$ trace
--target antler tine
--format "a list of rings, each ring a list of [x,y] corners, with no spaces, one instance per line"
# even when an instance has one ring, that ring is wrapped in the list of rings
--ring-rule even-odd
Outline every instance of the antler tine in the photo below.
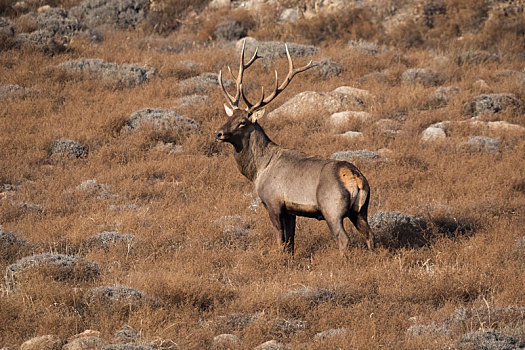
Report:
[[[311,61],[306,65],[300,68],[294,69],[293,64],[289,50],[286,44],[285,45],[286,52],[289,65],[289,71],[287,75],[281,85],[279,87],[278,78],[278,74],[275,70],[275,87],[273,92],[267,98],[263,98],[260,103],[248,108],[251,112],[262,107],[269,103],[279,95],[288,85],[296,74],[308,70],[314,66]]]
[[[253,111],[259,108],[262,103],[264,99],[264,86],[261,87],[262,92],[260,100],[256,103],[255,104],[251,104],[247,99],[243,89],[241,85],[241,95],[244,101],[247,106],[247,111]]]
[[[238,100],[236,104],[235,105],[234,98],[234,97],[229,94],[226,90],[223,84],[222,77],[222,70],[220,70],[218,78],[219,85],[224,95],[232,107],[237,107],[238,105]]]

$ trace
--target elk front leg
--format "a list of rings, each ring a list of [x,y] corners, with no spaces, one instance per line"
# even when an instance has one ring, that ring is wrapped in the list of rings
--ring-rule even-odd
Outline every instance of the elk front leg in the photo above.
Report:
[[[273,209],[270,207],[268,207],[269,216],[275,231],[277,242],[287,251],[293,254],[294,248],[294,240],[296,221],[296,216],[287,213],[282,209]]]

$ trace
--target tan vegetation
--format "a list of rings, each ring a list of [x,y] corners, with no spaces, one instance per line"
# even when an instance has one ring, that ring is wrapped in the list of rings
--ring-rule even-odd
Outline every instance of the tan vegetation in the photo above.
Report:
[[[525,13],[521,1],[364,1],[364,7],[300,17],[296,22],[276,24],[283,7],[268,5],[253,9],[206,9],[206,2],[166,1],[163,14],[148,13],[141,25],[129,29],[97,28],[105,40],[93,43],[86,35],[70,36],[57,52],[24,45],[0,26],[0,86],[19,85],[0,90],[0,227],[0,271],[28,255],[47,253],[73,255],[98,265],[97,274],[85,275],[77,265],[64,273],[58,266],[29,270],[14,281],[5,281],[0,296],[0,345],[14,349],[35,336],[56,335],[63,341],[86,330],[96,330],[107,343],[117,342],[115,334],[127,324],[139,333],[135,340],[162,349],[211,349],[215,336],[230,332],[240,339],[239,347],[249,349],[272,339],[296,349],[412,349],[475,348],[472,333],[494,331],[525,343],[525,266],[525,167],[524,108]],[[320,46],[314,60],[327,56],[342,65],[342,71],[322,81],[313,69],[300,75],[267,109],[268,114],[302,91],[330,92],[343,85],[367,90],[371,96],[361,108],[368,117],[348,120],[334,128],[329,114],[314,108],[300,119],[282,116],[260,120],[271,139],[281,145],[325,157],[342,150],[372,150],[381,156],[371,160],[357,158],[353,161],[368,179],[371,189],[370,217],[380,212],[400,212],[414,215],[428,223],[418,240],[380,236],[376,251],[367,251],[353,232],[347,256],[342,259],[325,223],[299,218],[293,260],[277,246],[267,214],[252,194],[252,185],[237,171],[231,148],[213,142],[213,132],[226,120],[220,88],[204,89],[208,98],[187,105],[179,101],[189,90],[178,85],[184,79],[235,65],[238,52],[230,42],[217,40],[216,26],[226,17],[237,22],[257,40],[279,40]],[[148,81],[130,86],[95,75],[72,74],[57,67],[61,63],[90,57],[118,64],[136,64],[156,69]],[[129,116],[145,108],[169,109],[198,123],[191,131],[150,126],[127,130]],[[0,14],[8,18],[16,33],[35,29],[19,16],[48,2],[29,2],[29,8],[22,10],[9,0],[0,1]],[[478,94],[513,94],[502,108],[478,115],[472,104]],[[440,73],[437,85],[401,80],[404,71],[422,67]],[[247,71],[247,80],[260,82],[270,92],[274,76],[259,62]],[[103,286],[122,286],[134,296],[104,299],[90,297]],[[498,146],[472,148],[465,144],[471,135],[499,138]],[[105,231],[131,235],[98,245],[92,243],[95,235]],[[457,86],[453,96],[432,98],[438,86]],[[422,133],[430,126],[442,130],[441,137],[422,142]],[[313,2],[287,1],[287,5],[311,12]],[[273,63],[283,77],[288,63],[280,58]],[[260,92],[259,84],[246,86],[252,101]],[[363,133],[359,139],[343,137],[338,134],[351,130]],[[49,5],[69,8],[79,3],[52,1]],[[57,140],[78,142],[57,149]],[[189,68],[180,65],[186,59],[198,63]],[[298,66],[306,64],[307,58],[293,57]]]

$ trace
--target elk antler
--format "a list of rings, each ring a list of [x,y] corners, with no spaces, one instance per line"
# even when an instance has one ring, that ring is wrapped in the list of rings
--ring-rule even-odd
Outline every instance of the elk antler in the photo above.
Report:
[[[236,78],[233,74],[229,66],[228,67],[229,72],[236,81],[236,92],[235,96],[230,95],[226,90],[223,84],[222,77],[222,69],[219,73],[219,84],[226,98],[230,104],[234,109],[238,107],[240,98],[242,94],[242,83],[244,70],[250,67],[252,63],[262,56],[258,56],[258,48],[256,49],[254,54],[250,60],[245,65],[244,60],[245,40],[243,40],[241,53],[240,60],[239,71]]]
[[[275,74],[275,88],[272,94],[265,98],[264,95],[264,88],[262,88],[262,95],[260,99],[257,103],[253,104],[248,101],[245,95],[241,84],[241,95],[248,108],[246,109],[250,112],[252,112],[263,107],[269,103],[279,95],[288,85],[296,74],[307,70],[315,66],[311,61],[306,65],[300,68],[294,69],[293,64],[287,45],[285,43],[286,52],[289,64],[289,70],[288,74],[281,85],[278,85],[278,74],[276,69]]]

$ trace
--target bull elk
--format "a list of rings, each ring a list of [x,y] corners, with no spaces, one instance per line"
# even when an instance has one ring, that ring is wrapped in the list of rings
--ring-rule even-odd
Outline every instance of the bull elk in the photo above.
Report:
[[[240,172],[254,184],[257,193],[268,212],[279,242],[287,250],[293,254],[296,216],[308,217],[326,221],[331,232],[337,238],[342,255],[348,244],[349,240],[343,224],[344,217],[348,217],[358,231],[363,237],[369,249],[374,249],[374,237],[367,220],[367,214],[370,196],[370,189],[367,180],[353,164],[348,162],[311,156],[296,150],[283,148],[272,142],[258,122],[264,114],[263,107],[272,101],[285,89],[296,74],[306,71],[314,66],[311,61],[306,65],[295,70],[287,46],[285,45],[289,66],[289,73],[279,86],[276,70],[275,75],[275,87],[272,93],[266,97],[262,88],[262,97],[255,103],[249,102],[243,88],[243,73],[260,57],[256,51],[246,64],[244,58],[245,42],[243,42],[238,73],[236,78],[228,67],[231,74],[236,81],[236,92],[233,97],[225,88],[222,79],[222,69],[219,73],[219,85],[229,105],[223,104],[229,119],[214,135],[217,142],[227,142],[234,146],[234,157]],[[239,106],[241,97],[247,107],[242,110]]]

